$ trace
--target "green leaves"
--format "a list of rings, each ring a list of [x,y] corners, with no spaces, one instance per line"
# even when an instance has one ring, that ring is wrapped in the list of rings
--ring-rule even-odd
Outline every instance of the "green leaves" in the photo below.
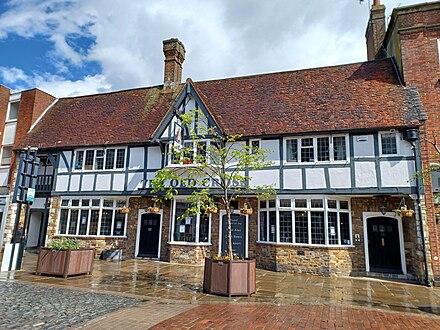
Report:
[[[49,248],[58,250],[63,249],[80,249],[80,247],[78,241],[74,239],[63,237],[60,239],[55,239],[49,244],[48,245]]]

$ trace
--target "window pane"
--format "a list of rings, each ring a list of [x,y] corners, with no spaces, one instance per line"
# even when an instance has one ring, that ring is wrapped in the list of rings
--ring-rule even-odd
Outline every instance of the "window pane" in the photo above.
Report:
[[[89,231],[89,235],[97,235],[98,231],[98,230],[99,210],[93,210],[91,211],[90,226]]]
[[[79,199],[73,199],[71,205],[74,207],[78,207],[79,205],[79,201],[80,203]]]
[[[267,241],[267,212],[263,211],[265,212],[260,212],[260,235],[259,240],[262,241]]]
[[[347,213],[340,213],[340,224],[341,240],[341,244],[344,245],[349,245],[351,244],[351,240],[350,238],[351,236],[349,226],[349,214]]]
[[[295,207],[298,208],[306,208],[307,206],[307,200],[305,199],[296,199],[295,202]]]
[[[329,241],[328,239],[329,244],[338,244],[337,222],[337,213],[335,212],[329,212],[328,215],[328,233]]]
[[[114,169],[115,155],[115,149],[107,149],[106,152],[105,169]]]
[[[349,205],[348,201],[342,201],[338,202],[340,203],[340,209],[344,209],[347,210],[349,209]]]
[[[126,202],[124,201],[126,200],[116,200],[116,208],[120,208],[124,207]]]
[[[114,201],[113,200],[105,199],[104,198],[103,206],[106,207],[113,207],[114,203]]]
[[[104,166],[104,150],[96,150],[95,169],[98,170],[102,170]]]
[[[291,206],[291,200],[289,199],[280,199],[280,207],[286,207],[290,208]]]
[[[253,154],[257,152],[256,151],[260,148],[260,141],[258,140],[255,140],[251,141],[251,146],[252,152]]]
[[[337,204],[336,200],[327,200],[328,209],[329,208],[335,209],[337,208]]]
[[[276,200],[269,200],[269,208],[275,208],[276,206]]]
[[[98,206],[99,208],[100,204],[100,199],[93,199],[92,202],[92,206]]]
[[[209,240],[209,216],[207,215],[200,215],[199,234],[199,242],[208,242]]]
[[[301,162],[314,162],[314,153],[313,142],[313,138],[303,138],[305,139],[301,139]]]
[[[276,211],[269,211],[269,231],[270,229],[269,236],[269,241],[274,242],[276,242]]]
[[[204,162],[206,161],[206,155],[207,143],[205,142],[198,142],[197,145],[197,149],[198,161],[203,163]]]
[[[308,243],[308,216],[307,212],[303,211],[305,212],[295,212],[295,242],[298,243]]]
[[[196,216],[192,215],[182,219],[180,217],[184,214],[186,210],[189,206],[186,202],[176,202],[176,209],[174,235],[174,240],[177,241],[195,242],[196,224]]]
[[[10,165],[12,160],[12,147],[3,147],[2,151],[2,155],[1,164],[2,166],[6,165]]]
[[[68,215],[69,210],[67,209],[61,209],[60,214],[60,220],[58,233],[61,234],[66,234],[67,225]]]
[[[8,116],[8,120],[13,120],[18,119],[19,102],[12,102],[14,103],[10,103],[10,107]]]
[[[113,235],[116,236],[124,236],[125,222],[125,218],[126,218],[125,214],[117,212],[116,211],[114,224],[113,231]]]
[[[88,215],[88,210],[81,210],[80,222],[79,226],[79,230],[78,234],[81,235],[86,235],[87,233]]]
[[[321,199],[311,199],[311,208],[323,208],[323,200]]]
[[[183,163],[189,164],[193,162],[194,156],[194,146],[193,142],[184,142],[183,147],[183,159],[184,157]]]
[[[330,146],[328,137],[324,137],[326,138],[317,138],[317,147],[318,157],[318,161],[328,161],[330,160],[330,156],[329,147]]]
[[[280,211],[279,214],[280,235],[280,242],[292,243],[293,236],[292,235],[292,213],[291,211],[285,212],[287,211]]]
[[[311,234],[312,244],[325,244],[324,222],[324,213],[322,212],[311,212]]]
[[[297,162],[298,160],[298,141],[295,139],[289,139],[291,140],[286,140],[286,160],[289,162]]]
[[[346,160],[347,156],[346,151],[346,144],[345,137],[334,137],[333,140],[334,159],[335,161],[342,160]]]
[[[109,236],[111,233],[111,229],[113,213],[113,210],[107,210],[103,209],[102,212],[101,222],[100,231],[100,235],[104,235]]]
[[[264,200],[260,200],[260,208],[266,208],[266,202],[268,201]]]
[[[81,205],[84,206],[89,206],[90,204],[90,200],[88,199],[84,199],[81,201]]]
[[[83,165],[83,163],[84,151],[78,151],[76,152],[75,169],[82,169]]]
[[[93,168],[93,162],[94,154],[94,150],[88,150],[86,151],[85,162],[84,169],[87,170],[92,170]]]
[[[389,154],[397,154],[397,149],[396,134],[394,133],[388,133],[384,134],[381,134],[381,138],[382,154],[388,155]]]
[[[71,213],[69,227],[68,234],[70,235],[74,235],[76,234],[78,221],[79,210],[71,210]]]
[[[116,167],[117,169],[121,169],[125,167],[125,149],[118,149],[117,152]]]
[[[69,200],[62,200],[61,202],[61,206],[68,206]]]

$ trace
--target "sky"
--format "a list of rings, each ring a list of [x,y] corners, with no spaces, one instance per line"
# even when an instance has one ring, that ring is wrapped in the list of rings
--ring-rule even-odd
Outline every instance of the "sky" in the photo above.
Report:
[[[16,91],[37,87],[57,97],[83,95],[163,84],[163,63],[162,40],[177,37],[185,44],[186,58],[183,64],[183,80],[189,77],[196,81],[334,65],[366,61],[365,30],[369,16],[370,0],[184,0],[0,0],[0,83]],[[381,0],[387,9],[386,14],[389,20],[392,8],[427,1],[407,0]]]

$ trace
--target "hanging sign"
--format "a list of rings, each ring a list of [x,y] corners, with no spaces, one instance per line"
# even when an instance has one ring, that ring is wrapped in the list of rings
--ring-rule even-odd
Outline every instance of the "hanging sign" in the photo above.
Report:
[[[35,189],[33,188],[28,188],[26,198],[26,202],[30,204],[32,204],[34,202],[35,198]]]

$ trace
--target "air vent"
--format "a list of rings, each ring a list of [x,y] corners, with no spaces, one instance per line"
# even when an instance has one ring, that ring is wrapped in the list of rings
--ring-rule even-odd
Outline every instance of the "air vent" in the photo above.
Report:
[[[434,192],[440,192],[440,169],[436,170],[432,170],[432,187]]]

